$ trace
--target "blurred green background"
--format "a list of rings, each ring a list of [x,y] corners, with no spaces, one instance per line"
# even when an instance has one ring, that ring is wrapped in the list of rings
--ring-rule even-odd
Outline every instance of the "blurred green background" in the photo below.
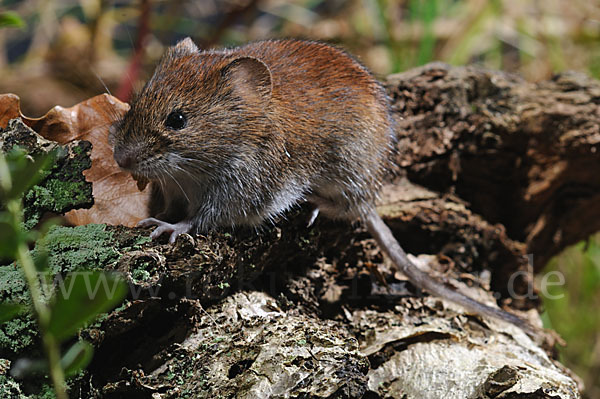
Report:
[[[135,1],[71,0],[64,1],[44,0],[16,1],[0,1],[0,92],[12,92],[21,96],[23,112],[31,116],[40,116],[55,105],[69,106],[107,90],[125,100],[148,76],[165,47],[186,36],[191,36],[200,47],[231,46],[254,40],[277,37],[298,37],[322,40],[339,44],[355,54],[379,76],[402,71],[435,60],[457,65],[474,64],[520,74],[532,81],[544,80],[558,72],[569,69],[580,70],[600,79],[600,0],[300,0],[292,1],[270,0]],[[552,288],[550,292],[556,299],[545,299],[545,323],[557,330],[569,345],[559,349],[561,360],[586,382],[586,398],[600,398],[600,234],[565,251],[548,264],[545,271],[560,271],[565,277],[566,285]]]

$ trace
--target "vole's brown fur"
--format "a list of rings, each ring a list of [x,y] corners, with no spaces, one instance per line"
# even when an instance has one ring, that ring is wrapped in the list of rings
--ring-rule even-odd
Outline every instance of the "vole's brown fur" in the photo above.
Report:
[[[343,51],[323,43],[291,40],[264,41],[229,50],[199,51],[189,38],[169,49],[119,125],[113,132],[115,158],[122,167],[152,180],[164,199],[164,210],[159,216],[142,221],[142,225],[157,225],[153,238],[169,231],[172,242],[179,233],[204,231],[218,226],[257,225],[278,215],[299,202],[310,200],[325,216],[350,220],[360,218],[398,267],[419,287],[481,313],[524,325],[520,319],[503,311],[483,305],[442,285],[412,265],[390,231],[375,211],[374,204],[380,184],[383,167],[393,139],[393,121],[384,89],[362,65]]]

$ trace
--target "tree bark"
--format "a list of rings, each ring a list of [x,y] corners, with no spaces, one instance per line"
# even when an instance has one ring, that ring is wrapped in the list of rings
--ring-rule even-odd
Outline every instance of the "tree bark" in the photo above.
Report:
[[[112,249],[120,255],[104,268],[120,270],[129,280],[135,295],[123,306],[81,333],[96,346],[96,354],[87,372],[71,383],[81,397],[232,397],[241,398],[292,397],[323,398],[579,398],[577,379],[554,359],[552,334],[530,338],[516,327],[476,316],[453,304],[417,292],[387,263],[371,238],[361,226],[321,219],[307,229],[308,209],[302,209],[259,231],[219,231],[193,238],[183,234],[172,247],[165,242],[143,242],[148,230],[106,226]],[[503,73],[470,67],[458,68],[434,64],[389,77],[385,82],[398,122],[398,139],[378,209],[418,267],[482,302],[503,306],[539,325],[538,300],[531,292],[531,253],[538,271],[553,254],[599,229],[597,200],[600,196],[597,155],[600,84],[582,75],[565,74],[537,85]]]
[[[558,75],[549,81],[529,83],[513,75],[471,67],[451,67],[441,64],[431,64],[422,68],[389,77],[385,83],[399,119],[398,128],[400,135],[395,162],[412,181],[438,192],[455,194],[467,203],[470,209],[491,223],[504,225],[508,237],[526,245],[526,252],[534,255],[535,270],[540,270],[550,258],[567,246],[585,239],[600,229],[600,173],[600,83],[582,74],[571,72]]]

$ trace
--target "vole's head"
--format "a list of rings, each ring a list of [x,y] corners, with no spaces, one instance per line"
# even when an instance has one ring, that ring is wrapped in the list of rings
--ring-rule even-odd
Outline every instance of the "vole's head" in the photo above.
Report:
[[[132,102],[131,108],[121,121],[111,129],[110,139],[114,147],[114,158],[121,168],[150,179],[170,178],[179,175],[202,177],[215,176],[259,151],[269,131],[267,114],[270,104],[272,83],[269,69],[263,62],[255,58],[238,55],[232,52],[200,52],[191,39],[187,38],[170,48],[162,58],[152,77]]]

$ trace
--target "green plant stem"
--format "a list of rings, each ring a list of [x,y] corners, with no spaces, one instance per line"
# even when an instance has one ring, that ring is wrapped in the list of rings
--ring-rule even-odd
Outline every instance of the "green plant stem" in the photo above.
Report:
[[[43,344],[48,358],[50,374],[56,394],[57,399],[68,399],[66,391],[66,386],[64,372],[61,363],[61,358],[60,349],[58,343],[51,334],[44,334]]]
[[[52,335],[48,333],[48,327],[50,319],[50,312],[48,306],[44,303],[41,289],[34,262],[30,255],[27,245],[23,242],[18,245],[17,252],[17,259],[19,263],[27,281],[33,307],[43,339],[44,348],[47,355],[49,367],[49,371],[54,387],[57,399],[68,399],[66,388],[64,373],[60,362],[61,358],[59,344]],[[7,203],[7,208],[13,216],[15,225],[20,225],[21,206],[19,200],[12,200]]]

